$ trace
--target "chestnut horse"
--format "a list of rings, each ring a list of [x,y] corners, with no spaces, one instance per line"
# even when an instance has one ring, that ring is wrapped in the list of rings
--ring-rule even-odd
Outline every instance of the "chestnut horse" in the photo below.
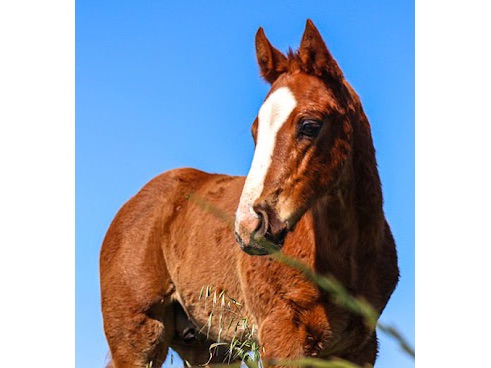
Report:
[[[260,27],[255,40],[257,59],[262,77],[272,86],[252,126],[255,150],[251,168],[246,178],[208,173],[189,168],[171,170],[154,178],[121,208],[109,228],[101,248],[100,271],[104,330],[109,344],[111,357],[110,368],[161,366],[170,346],[193,365],[209,363],[209,346],[215,341],[231,342],[235,332],[210,322],[211,309],[204,307],[200,293],[207,284],[223,295],[224,291],[241,305],[241,315],[257,328],[253,335],[260,346],[262,359],[294,359],[314,356],[324,359],[337,357],[359,364],[374,364],[377,353],[376,331],[365,324],[361,317],[332,302],[327,292],[321,290],[299,271],[272,259],[263,245],[265,239],[277,245],[285,255],[299,260],[321,275],[330,275],[342,283],[349,292],[370,302],[378,313],[382,312],[396,285],[399,277],[394,239],[383,212],[381,186],[369,124],[359,99],[328,50],[316,27],[308,20],[299,49],[285,55],[272,46]],[[219,351],[210,362],[221,362],[225,355]]]

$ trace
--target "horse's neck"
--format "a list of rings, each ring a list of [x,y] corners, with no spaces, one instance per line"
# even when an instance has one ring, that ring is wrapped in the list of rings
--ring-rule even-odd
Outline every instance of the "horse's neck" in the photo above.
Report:
[[[378,178],[355,177],[355,169],[359,169],[355,163],[350,163],[343,178],[333,191],[317,202],[312,211],[312,216],[315,238],[316,268],[318,272],[325,274],[331,274],[347,287],[355,290],[359,282],[362,259],[376,252],[375,248],[378,242],[380,222],[384,218],[378,195],[369,196],[371,187],[380,190]],[[372,181],[367,183],[367,179]]]
[[[351,254],[358,238],[357,220],[352,207],[353,202],[352,198],[354,194],[351,188],[343,188],[343,191],[337,190],[318,201],[312,211],[312,215],[313,227],[315,235],[315,260],[317,272],[324,274],[331,274],[345,284],[350,284],[351,276]]]

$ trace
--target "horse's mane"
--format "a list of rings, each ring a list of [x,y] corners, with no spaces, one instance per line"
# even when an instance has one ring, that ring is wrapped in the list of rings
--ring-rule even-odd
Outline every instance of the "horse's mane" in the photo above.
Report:
[[[295,51],[290,47],[287,52],[287,72],[292,73],[300,71],[309,74],[315,75],[326,81],[342,81],[344,77],[342,72],[331,54],[327,51],[328,57],[322,65],[322,69],[317,66],[321,63],[314,63],[315,57],[311,57],[314,55],[305,55],[306,51],[299,50]]]

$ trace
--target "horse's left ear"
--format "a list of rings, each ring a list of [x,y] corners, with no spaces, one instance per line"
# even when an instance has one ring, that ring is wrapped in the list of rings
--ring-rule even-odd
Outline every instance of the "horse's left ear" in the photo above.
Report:
[[[280,51],[273,47],[267,38],[262,27],[260,27],[257,32],[255,37],[256,55],[262,77],[271,84],[283,73],[287,71],[287,59]]]
[[[330,77],[334,79],[339,80],[343,78],[343,74],[337,63],[332,56],[326,46],[319,32],[311,20],[308,18],[306,26],[298,52],[304,68],[308,73],[311,73],[320,77],[327,74]]]

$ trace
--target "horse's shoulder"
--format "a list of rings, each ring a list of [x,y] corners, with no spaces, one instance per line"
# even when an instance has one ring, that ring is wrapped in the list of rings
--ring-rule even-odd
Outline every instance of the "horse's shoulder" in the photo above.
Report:
[[[174,217],[174,208],[187,201],[188,196],[195,188],[201,186],[200,182],[206,179],[210,174],[204,172],[196,169],[188,168],[179,168],[167,171],[155,177],[148,182],[120,208],[112,222],[106,236],[111,242],[115,239],[136,237],[140,236],[139,234],[150,231],[167,219]],[[114,234],[119,234],[115,238]]]

